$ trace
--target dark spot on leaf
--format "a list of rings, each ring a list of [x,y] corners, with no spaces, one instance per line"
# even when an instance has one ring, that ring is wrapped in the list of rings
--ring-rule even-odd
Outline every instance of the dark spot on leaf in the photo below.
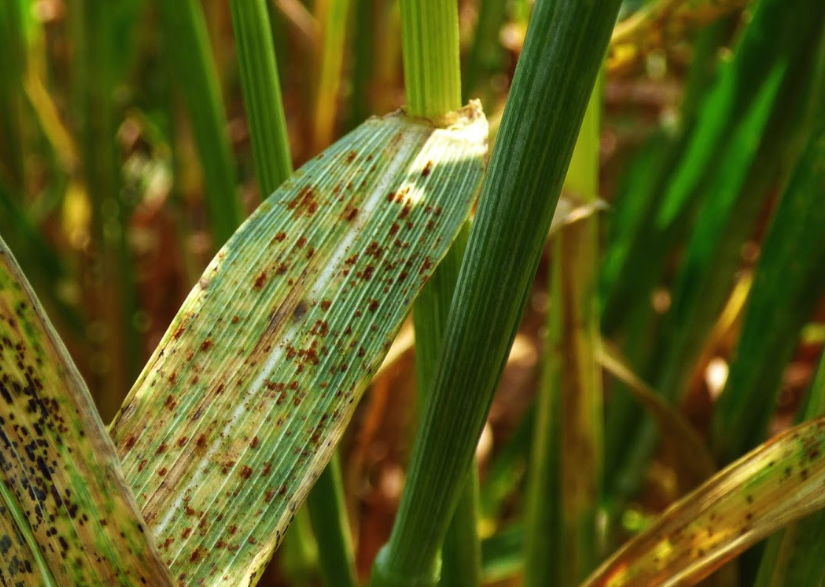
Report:
[[[258,290],[262,289],[266,283],[267,277],[267,272],[264,270],[257,276],[253,284],[253,289]]]
[[[314,191],[309,187],[305,185],[298,193],[294,199],[287,204],[287,209],[293,210],[296,216],[300,216],[303,214],[310,216],[314,214],[317,210],[318,206]]]
[[[342,214],[342,218],[347,221],[353,221],[357,216],[359,211],[358,208],[351,205],[347,205],[347,206]]]

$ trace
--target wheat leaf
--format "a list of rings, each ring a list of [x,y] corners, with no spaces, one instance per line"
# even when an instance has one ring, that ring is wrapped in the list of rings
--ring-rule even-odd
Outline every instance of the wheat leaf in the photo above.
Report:
[[[437,128],[430,122],[398,114],[368,121],[304,166],[260,207],[217,255],[190,294],[126,400],[111,429],[128,479],[164,558],[181,585],[252,584],[280,540],[292,516],[330,456],[372,374],[377,370],[419,291],[455,237],[480,187],[488,127],[479,106],[474,103]]]
[[[0,583],[18,585],[143,585],[166,586],[174,583],[144,530],[144,524],[134,500],[125,485],[115,451],[83,381],[4,242],[0,238],[0,468],[3,472],[0,487]]]
[[[821,491],[825,478],[825,416],[799,426],[769,441],[723,470],[660,516],[651,526],[625,546],[590,577],[583,587],[608,587],[693,585],[745,549],[784,526],[825,506],[825,494]]]

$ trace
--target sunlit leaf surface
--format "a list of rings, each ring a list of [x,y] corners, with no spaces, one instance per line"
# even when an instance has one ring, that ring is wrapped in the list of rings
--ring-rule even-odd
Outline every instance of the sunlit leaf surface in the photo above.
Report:
[[[307,164],[269,198],[215,257],[187,299],[132,390],[111,428],[129,482],[162,554],[181,585],[254,583],[296,510],[330,456],[372,374],[377,370],[415,297],[459,231],[481,184],[488,126],[478,105],[472,104],[442,128],[398,114],[368,121]]]

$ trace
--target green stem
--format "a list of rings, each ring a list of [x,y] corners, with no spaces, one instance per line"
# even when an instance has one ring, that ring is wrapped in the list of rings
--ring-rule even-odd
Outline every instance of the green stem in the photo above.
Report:
[[[260,193],[263,198],[271,194],[292,173],[292,167],[286,122],[266,0],[230,0],[230,6],[241,76],[241,82],[247,114]]]
[[[482,193],[450,313],[432,391],[415,442],[407,484],[390,541],[379,554],[373,567],[373,587],[435,585],[438,577],[438,552],[474,456],[475,448],[522,315],[537,268],[575,142],[621,1],[541,0],[536,5]]]
[[[409,113],[415,116],[437,117],[461,107],[461,79],[460,75],[458,13],[456,2],[439,0],[401,0],[402,20],[402,44],[407,105]]]
[[[75,57],[77,114],[79,122],[86,188],[93,206],[93,234],[99,263],[89,271],[93,298],[99,302],[89,309],[101,326],[102,336],[94,341],[96,353],[106,358],[98,374],[96,402],[103,419],[108,421],[115,413],[140,370],[139,336],[134,321],[137,303],[128,237],[129,208],[122,196],[119,157],[116,139],[119,111],[114,95],[122,73],[118,66],[118,55],[129,43],[119,39],[107,24],[113,21],[115,8],[109,3],[82,0],[75,3],[74,24],[83,38]]]
[[[375,57],[376,45],[376,32],[377,9],[371,0],[354,0],[356,5],[355,12],[353,37],[354,43],[353,52],[352,93],[348,126],[353,129],[372,114],[373,110],[370,95],[370,89],[375,75],[376,63]]]
[[[24,164],[25,144],[23,123],[23,77],[25,73],[27,60],[27,50],[23,27],[22,5],[18,2],[3,2],[0,8],[0,42],[4,48],[0,53],[0,71],[5,72],[0,77],[0,179],[17,191],[23,192],[25,175]]]
[[[156,4],[163,29],[167,55],[171,64],[171,73],[177,84],[190,118],[192,130],[199,155],[203,175],[207,209],[215,249],[225,243],[240,224],[243,218],[236,188],[236,177],[230,149],[225,111],[221,96],[218,76],[209,43],[204,15],[200,3],[196,0],[183,0],[172,2],[165,0],[157,0]]]
[[[461,107],[461,75],[459,58],[458,3],[435,0],[402,0],[402,41],[408,110],[413,115],[437,117]],[[421,404],[425,405],[430,393],[430,386],[435,374],[451,304],[469,233],[469,221],[462,228],[455,242],[420,295],[414,307],[414,323],[416,335],[416,364]],[[477,531],[478,491],[477,469],[473,464],[468,473],[455,515],[446,534],[442,549],[443,571],[441,584],[445,587],[478,587],[481,583],[481,562],[480,543]]]
[[[317,481],[309,495],[307,503],[310,517],[314,528],[319,550],[321,572],[324,584],[328,587],[356,587],[357,583],[355,573],[353,548],[347,521],[341,472],[340,458],[336,453]]]
[[[415,303],[413,316],[416,335],[416,368],[419,385],[419,395],[421,406],[426,405],[430,395],[430,383],[435,375],[442,346],[451,303],[470,232],[470,222],[465,222],[450,250],[422,291]],[[442,549],[442,568],[441,585],[445,587],[475,587],[481,584],[481,547],[477,531],[478,517],[478,481],[477,468],[474,462],[470,469],[454,515],[445,537]]]

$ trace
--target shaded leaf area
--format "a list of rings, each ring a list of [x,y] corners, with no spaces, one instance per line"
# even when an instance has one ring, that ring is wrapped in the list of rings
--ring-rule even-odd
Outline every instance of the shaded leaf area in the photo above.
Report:
[[[744,320],[737,350],[726,385],[713,415],[711,446],[721,462],[733,460],[760,442],[766,435],[772,407],[779,392],[782,373],[795,348],[800,330],[812,314],[825,287],[825,239],[821,238],[825,224],[825,207],[821,204],[825,182],[825,109],[819,108],[818,127],[811,137],[775,213],[763,246]]]
[[[821,490],[825,477],[825,418],[819,418],[779,435],[719,473],[698,489],[665,512],[646,530],[634,539],[595,572],[585,583],[585,587],[598,587],[680,585],[694,584],[711,573],[722,564],[758,541],[787,524],[825,506],[825,495]]]
[[[84,383],[3,241],[0,240],[0,430],[0,464],[3,474],[0,532],[1,578],[3,584],[40,585],[172,585],[171,577],[144,531],[144,523],[129,491],[125,486],[114,449]]]
[[[329,458],[371,376],[378,368],[413,301],[458,232],[480,187],[488,126],[476,102],[444,122],[443,128],[400,114],[369,120],[307,164],[262,204],[212,261],[180,310],[110,428],[128,479],[163,555],[180,584],[253,584],[281,539],[290,520]]]

